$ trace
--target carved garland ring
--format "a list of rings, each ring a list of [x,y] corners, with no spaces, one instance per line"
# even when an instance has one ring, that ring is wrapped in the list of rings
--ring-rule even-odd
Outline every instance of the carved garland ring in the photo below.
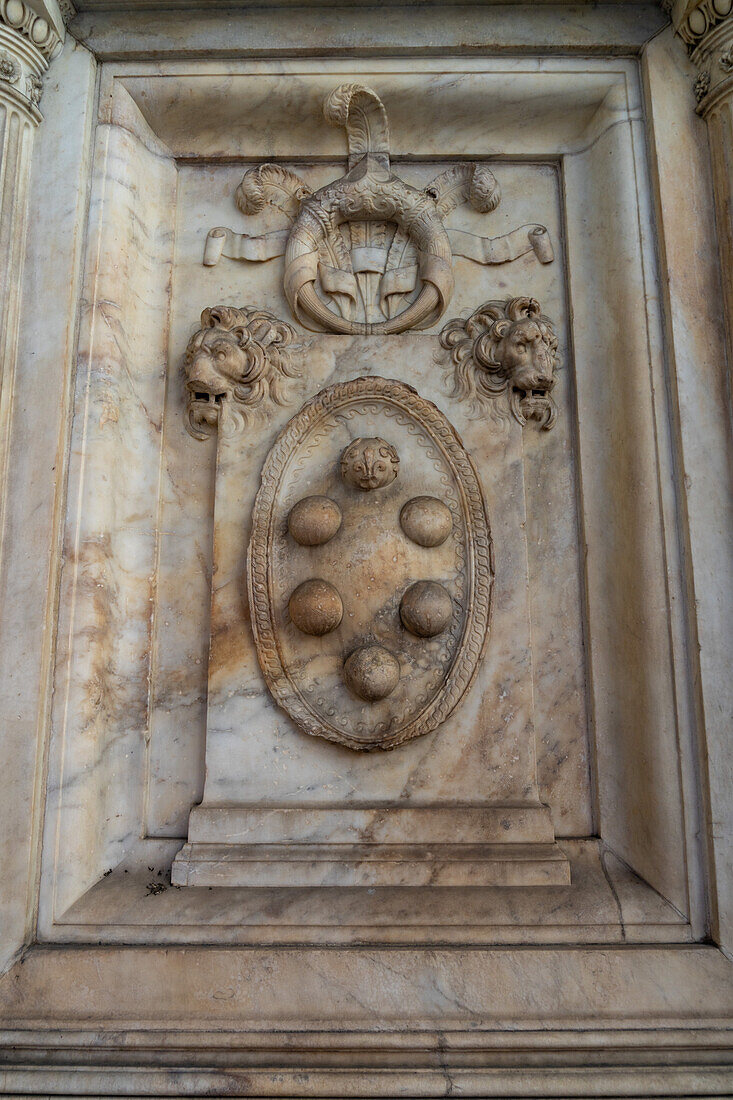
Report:
[[[434,200],[381,167],[374,157],[368,156],[345,176],[305,199],[289,236],[285,257],[284,291],[295,316],[304,324],[307,317],[318,322],[328,331],[345,334],[394,334],[432,324],[442,315],[453,293],[452,250]],[[342,223],[354,221],[394,221],[417,249],[422,286],[416,299],[399,315],[383,322],[371,323],[354,321],[337,315],[316,293],[319,252]]]

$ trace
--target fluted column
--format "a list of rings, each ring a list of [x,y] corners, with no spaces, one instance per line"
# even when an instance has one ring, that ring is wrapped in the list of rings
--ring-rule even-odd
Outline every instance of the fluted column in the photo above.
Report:
[[[5,500],[6,452],[12,403],[28,208],[28,191],[34,133],[42,117],[39,107],[43,85],[43,77],[51,60],[63,46],[64,24],[57,0],[0,0],[0,500]],[[4,527],[0,513],[0,534]]]
[[[697,111],[707,122],[712,166],[718,242],[722,272],[723,304],[726,321],[729,371],[733,369],[733,0],[674,0],[666,5],[670,11],[675,31],[686,43],[690,57],[697,69],[693,90]]]

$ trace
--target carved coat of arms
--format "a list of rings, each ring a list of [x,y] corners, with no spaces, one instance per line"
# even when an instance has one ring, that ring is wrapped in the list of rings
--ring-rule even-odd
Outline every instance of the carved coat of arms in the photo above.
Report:
[[[249,602],[258,658],[271,693],[302,730],[358,750],[389,749],[437,728],[457,706],[476,673],[488,631],[492,575],[491,543],[485,505],[472,463],[446,416],[404,383],[377,377],[364,377],[331,386],[314,397],[288,423],[266,458],[254,511],[248,562]]]

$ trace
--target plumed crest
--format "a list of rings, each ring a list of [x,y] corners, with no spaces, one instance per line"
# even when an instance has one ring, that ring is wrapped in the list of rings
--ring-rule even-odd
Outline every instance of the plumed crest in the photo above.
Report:
[[[258,213],[266,205],[271,205],[279,209],[293,219],[297,216],[302,200],[312,193],[310,187],[294,173],[274,164],[267,163],[246,171],[235,193],[236,205],[243,214],[248,215]]]
[[[389,157],[389,127],[386,111],[379,96],[369,87],[355,83],[344,83],[335,88],[326,98],[324,104],[324,116],[330,124],[346,127],[350,169],[368,153],[379,154]]]
[[[436,201],[440,215],[444,217],[467,201],[478,212],[487,213],[497,208],[501,198],[501,188],[494,174],[485,164],[462,164],[450,168],[438,175],[424,191]]]

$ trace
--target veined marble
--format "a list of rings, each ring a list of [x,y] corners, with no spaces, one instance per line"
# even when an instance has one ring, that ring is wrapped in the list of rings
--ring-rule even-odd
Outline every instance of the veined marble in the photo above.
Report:
[[[69,476],[75,487],[65,532],[59,618],[58,674],[53,721],[54,730],[45,824],[49,853],[61,843],[65,858],[56,863],[54,902],[63,912],[80,887],[93,884],[138,832],[146,764],[149,656],[154,617],[162,411],[167,372],[167,298],[174,240],[168,214],[175,200],[175,169],[127,130],[102,126],[97,130],[94,180],[88,234],[90,263],[82,296],[75,416]],[[141,199],[153,187],[161,198],[161,206],[146,207]],[[100,814],[108,826],[99,830]]]
[[[309,336],[287,349],[300,377],[289,382],[287,407],[270,406],[265,417],[237,431],[222,419],[219,435],[214,528],[214,562],[206,754],[207,777],[202,807],[192,811],[188,847],[177,862],[173,881],[213,884],[216,872],[196,871],[196,858],[221,861],[226,854],[208,855],[232,840],[231,806],[257,807],[266,818],[269,806],[338,807],[348,819],[351,807],[375,807],[385,819],[399,806],[452,807],[460,819],[461,806],[503,805],[506,841],[551,842],[546,822],[516,838],[511,823],[518,809],[540,805],[536,774],[532,657],[525,526],[522,428],[508,415],[489,424],[471,415],[470,405],[450,396],[449,357],[434,336],[407,333],[399,337]],[[263,681],[250,624],[252,614],[245,588],[247,542],[262,463],[272,443],[302,399],[340,381],[372,375],[405,381],[446,414],[471,454],[487,503],[495,567],[491,631],[476,679],[457,709],[437,729],[391,751],[362,754],[304,734],[274,702]],[[404,429],[394,437],[407,472],[386,493],[402,501],[417,493],[424,454]],[[326,492],[325,470],[329,469],[328,434],[316,435],[307,453],[314,472],[303,474],[313,493]],[[342,588],[346,616],[353,598],[347,559],[338,568],[337,557],[324,569]],[[387,835],[390,844],[414,844],[413,828],[397,825]],[[301,645],[317,664],[328,643],[305,639]],[[202,816],[219,808],[220,827],[200,831]],[[303,843],[302,812],[283,839]],[[362,416],[343,438],[369,433],[370,422]],[[311,558],[330,553],[326,546],[298,556],[307,575]],[[291,581],[274,577],[277,597],[286,600]],[[251,844],[263,843],[254,811],[248,837]],[[387,575],[400,566],[387,559],[371,568]],[[354,835],[368,844],[373,826],[355,826]],[[280,651],[297,653],[297,636],[279,643]],[[326,841],[310,828],[310,843]],[[487,841],[486,830],[481,828],[474,839]],[[316,442],[323,452],[319,466]],[[428,845],[437,838],[428,830]],[[381,707],[389,712],[390,698]]]
[[[725,321],[730,255],[730,0],[673,0],[671,28],[658,3],[407,5],[259,6],[158,0],[61,2],[70,29],[60,58],[50,56],[63,28],[55,0],[0,0],[0,97],[6,111],[0,179],[0,303],[3,313],[0,671],[4,765],[0,804],[2,949],[0,1063],[8,1095],[509,1095],[722,1096],[731,1094],[730,965],[717,945],[731,945],[730,711],[730,434]],[[526,219],[548,225],[556,261],[477,269],[456,258],[457,291],[446,317],[469,316],[481,302],[534,295],[559,334],[558,422],[547,432],[464,418],[442,391],[434,400],[460,423],[465,442],[496,467],[480,471],[507,573],[526,587],[503,594],[502,622],[520,622],[515,641],[486,651],[498,671],[520,654],[520,707],[491,743],[491,688],[479,680],[456,712],[456,737],[436,731],[381,757],[389,791],[407,792],[402,809],[359,803],[354,754],[288,728],[286,715],[264,774],[294,797],[307,742],[313,787],[328,797],[327,749],[344,761],[331,778],[340,804],[204,805],[191,820],[200,844],[217,843],[225,826],[247,863],[298,836],[314,885],[177,887],[169,879],[191,808],[203,800],[210,590],[221,565],[213,550],[216,443],[187,436],[181,358],[204,305],[260,305],[290,322],[276,265],[202,267],[203,240],[212,224],[259,232],[231,202],[242,172],[272,156],[318,185],[344,173],[344,137],[319,117],[324,94],[348,80],[376,87],[389,111],[394,169],[417,187],[460,160],[487,163],[505,188],[501,206],[483,218],[464,208],[450,216],[456,229],[496,235]],[[572,881],[540,886],[486,885],[494,844],[548,842],[555,832]],[[243,687],[231,675],[247,629],[227,653],[217,640],[213,706],[225,715],[249,689],[254,712],[272,723],[256,666]],[[465,858],[461,871],[414,858],[416,848],[481,845],[482,867]],[[388,867],[394,886],[377,886],[362,845],[405,840]],[[349,340],[340,354],[313,356],[324,379],[356,372]],[[519,790],[534,772],[530,804],[488,806],[486,796]],[[243,609],[218,588],[214,625],[236,623]],[[517,512],[502,512],[498,472],[508,466]],[[523,568],[505,556],[522,513]],[[379,757],[364,756],[369,792],[378,789]],[[313,392],[301,378],[284,420]],[[341,846],[346,861],[317,860],[323,845]],[[232,529],[219,541],[228,554],[247,534]],[[257,471],[244,469],[241,514]],[[284,861],[253,868],[286,879]],[[307,352],[326,341],[295,329]],[[225,727],[238,763],[245,751]],[[462,781],[473,801],[454,800]],[[385,374],[376,356],[364,371]]]
[[[148,829],[155,835],[185,830],[188,808],[201,792],[203,751],[203,703],[206,679],[209,548],[201,540],[211,521],[210,495],[213,483],[213,449],[210,441],[197,448],[182,429],[184,395],[179,385],[168,385],[165,469],[180,486],[189,485],[185,518],[180,507],[180,489],[163,502],[162,531],[182,533],[162,538],[160,593],[170,592],[170,599],[155,625],[160,656],[158,697],[151,723],[151,758],[159,762],[151,774]],[[573,395],[571,370],[563,366],[555,395],[562,412],[550,438],[529,437],[523,442],[527,453],[560,455],[561,463],[544,462],[543,481],[526,474],[525,487],[533,522],[553,528],[528,543],[537,597],[533,629],[544,632],[549,644],[537,650],[535,677],[550,663],[551,696],[535,690],[535,706],[553,708],[553,720],[537,726],[542,743],[539,779],[561,835],[582,835],[591,829],[588,734],[586,718],[580,601],[580,562],[568,570],[566,552],[575,553],[577,525],[572,451]],[[183,166],[178,175],[178,237],[172,310],[171,371],[175,372],[196,318],[204,307],[219,301],[252,302],[256,285],[258,306],[286,319],[290,315],[282,290],[281,260],[253,266],[222,259],[214,268],[202,268],[202,242],[211,225],[230,223],[237,228],[266,232],[286,224],[282,214],[268,206],[253,219],[240,216],[232,199],[242,171],[232,166]],[[545,221],[556,245],[556,263],[543,266],[529,255],[506,267],[480,268],[460,256],[455,261],[456,290],[447,315],[452,317],[476,306],[480,296],[510,295],[529,283],[558,323],[561,363],[569,362],[562,287],[562,241],[557,172],[553,166],[522,166],[508,162],[495,167],[505,197],[497,210],[487,217],[465,207],[451,215],[451,223],[471,232],[500,234],[527,220]],[[341,170],[339,162],[319,166],[293,165],[313,189],[326,182]],[[403,175],[416,186],[425,186],[444,165],[411,163]],[[194,599],[201,624],[196,651],[191,649]],[[557,496],[553,507],[547,507],[547,480],[558,478]],[[171,663],[168,653],[188,655],[186,670]],[[178,580],[185,566],[192,585],[181,587]],[[176,777],[175,784],[153,778],[163,771]],[[319,387],[298,389],[298,403]],[[562,658],[554,642],[559,629],[563,631]],[[172,552],[176,570],[170,574],[165,564]],[[544,572],[548,563],[554,562],[552,575]],[[287,406],[290,416],[297,403]]]
[[[178,371],[186,343],[200,308],[218,300],[246,301],[257,288],[259,304],[276,312],[287,309],[274,263],[259,266],[256,285],[244,266],[228,262],[238,281],[233,292],[222,265],[207,269],[201,265],[201,243],[211,225],[236,217],[231,198],[242,170],[232,165],[174,163],[158,132],[166,125],[159,111],[171,85],[153,73],[142,83],[107,76],[100,117],[125,135],[138,134],[141,147],[176,175],[176,203],[164,212],[176,240],[170,296],[171,326],[167,353],[166,414],[160,406],[154,415],[163,423],[156,550],[156,599],[161,599],[153,619],[147,684],[138,678],[138,706],[146,718],[146,794],[142,802],[145,833],[162,836],[183,832],[190,805],[202,797],[203,729],[208,627],[207,614],[211,545],[210,538],[213,450],[210,443],[196,445],[184,435],[179,415],[184,399]],[[475,308],[476,298],[513,293],[529,284],[557,325],[562,367],[555,393],[562,413],[553,431],[525,439],[524,493],[537,537],[528,541],[533,630],[544,644],[536,646],[534,704],[546,719],[541,723],[538,779],[560,835],[584,835],[593,829],[584,647],[581,544],[584,537],[575,495],[575,372],[568,335],[565,301],[561,184],[554,164],[494,163],[505,197],[491,218],[491,232],[501,232],[526,219],[544,221],[557,245],[556,263],[542,266],[530,255],[502,268],[476,268],[469,260],[456,259],[457,290],[449,313]],[[564,68],[576,77],[575,112],[562,109],[555,138],[566,152],[591,140],[584,156],[592,159],[600,136],[625,144],[628,131],[616,123],[638,112],[635,81],[623,62],[582,68],[570,60]],[[497,72],[486,82],[474,63],[463,60],[454,65],[463,96],[496,85]],[[475,133],[460,129],[444,135],[448,147],[461,154],[481,155]],[[296,167],[316,185],[336,174],[338,160]],[[405,164],[404,175],[417,185],[433,178],[440,163]],[[452,215],[458,227],[485,232],[484,216],[464,207]],[[512,62],[498,67],[523,81],[544,80],[533,65]],[[408,146],[398,96],[390,101],[399,140]],[[510,112],[506,117],[505,147],[512,150],[518,134]],[[540,131],[524,130],[525,148],[542,150]],[[394,75],[391,65],[380,65],[388,90]],[[634,194],[621,196],[622,211],[633,210]],[[330,127],[318,125],[326,148],[333,135]],[[604,742],[611,734],[610,724],[595,730]],[[550,503],[547,478],[559,478]],[[253,76],[267,71],[259,61],[250,65]],[[375,73],[365,64],[364,78],[375,81]],[[145,103],[145,121],[138,113]]]

